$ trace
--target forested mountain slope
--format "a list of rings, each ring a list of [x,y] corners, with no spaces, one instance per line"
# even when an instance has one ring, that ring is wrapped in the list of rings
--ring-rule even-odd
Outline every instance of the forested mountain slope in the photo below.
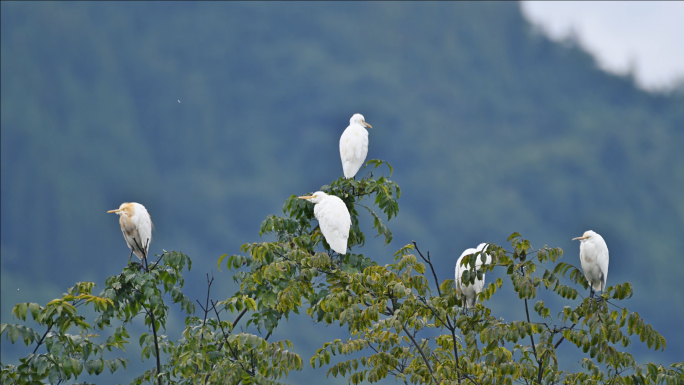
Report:
[[[258,241],[258,225],[268,213],[278,213],[287,196],[314,191],[342,174],[337,141],[352,114],[359,111],[371,125],[369,157],[388,160],[396,169],[393,178],[402,188],[399,217],[387,224],[394,232],[394,243],[384,247],[369,238],[366,255],[383,262],[398,248],[415,239],[435,256],[448,279],[460,251],[486,241],[502,244],[514,230],[534,242],[565,249],[565,261],[579,266],[578,245],[569,240],[592,228],[606,238],[611,254],[609,285],[631,281],[636,293],[630,308],[648,317],[669,342],[666,351],[652,359],[665,363],[684,357],[684,336],[674,328],[684,316],[684,299],[674,287],[684,273],[681,261],[684,239],[684,96],[649,94],[636,88],[631,78],[602,73],[591,56],[571,42],[554,44],[525,21],[516,3],[195,3],[1,2],[1,152],[2,319],[7,322],[14,302],[50,300],[76,281],[100,281],[121,269],[129,255],[114,215],[104,213],[127,200],[145,204],[156,226],[151,251],[181,250],[193,258],[198,287],[190,289],[191,298],[202,296],[204,274],[216,266],[218,255],[237,253],[241,243]],[[224,298],[231,294],[228,272],[219,272]]]

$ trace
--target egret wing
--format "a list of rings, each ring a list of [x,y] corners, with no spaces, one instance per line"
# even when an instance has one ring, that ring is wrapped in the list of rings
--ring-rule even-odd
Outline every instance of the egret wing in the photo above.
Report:
[[[586,257],[585,255],[587,251],[585,249],[585,245],[584,243],[580,243],[580,264],[585,277],[589,283],[590,287],[591,285],[591,280],[588,274],[589,269],[590,265],[586,261]]]
[[[463,266],[462,268],[461,263],[463,259],[463,254],[457,261],[455,269],[455,289],[458,295],[461,296],[462,294],[461,285],[461,281],[463,270]]]
[[[141,237],[135,224],[132,218],[125,215],[121,215],[119,220],[122,232],[125,239],[129,248],[133,251],[138,258],[142,259],[143,255],[141,251],[138,247]]]
[[[365,160],[368,150],[368,132],[363,128],[357,125],[349,125],[340,138],[340,154],[345,174],[345,177],[353,177],[360,168]]]
[[[340,150],[340,154],[342,162],[349,162],[353,159],[354,155],[354,140],[352,130],[352,126],[348,126],[345,130],[340,138],[340,144],[339,142]]]
[[[355,125],[350,125],[343,133],[340,139],[340,152],[342,161],[351,161],[355,158],[360,159],[366,157],[368,148],[368,134],[366,130],[359,126]]]
[[[146,212],[135,215],[133,219],[138,229],[140,240],[140,244],[143,249],[145,249],[144,255],[147,255],[152,238],[152,223],[149,214],[145,211]]]
[[[603,277],[603,281],[602,282],[604,290],[606,286],[609,262],[609,253],[606,245],[599,253],[598,258],[598,263]]]
[[[337,197],[331,196],[323,202],[317,204],[314,210],[315,215],[319,222],[319,226],[329,245],[336,251],[342,254],[346,252],[347,241],[351,224],[351,219],[348,211],[343,201]]]

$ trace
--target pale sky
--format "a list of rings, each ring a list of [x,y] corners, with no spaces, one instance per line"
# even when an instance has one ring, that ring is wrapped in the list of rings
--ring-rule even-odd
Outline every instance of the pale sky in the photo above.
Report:
[[[540,26],[553,40],[562,40],[573,28],[582,46],[595,56],[602,69],[623,74],[629,71],[630,66],[634,67],[637,81],[642,88],[650,90],[667,89],[672,87],[675,83],[684,84],[684,1],[522,1],[522,7],[524,15],[535,24]]]

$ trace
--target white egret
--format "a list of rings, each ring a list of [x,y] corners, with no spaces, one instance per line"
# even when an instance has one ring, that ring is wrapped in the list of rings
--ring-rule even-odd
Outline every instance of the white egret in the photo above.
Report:
[[[609,260],[609,252],[606,244],[602,236],[591,230],[587,230],[582,237],[575,238],[572,240],[580,240],[580,259],[582,268],[585,276],[592,290],[591,294],[593,297],[593,291],[599,291],[603,292],[605,288],[607,279]]]
[[[135,255],[141,260],[147,256],[152,236],[151,234],[153,225],[149,214],[144,206],[138,203],[122,203],[118,209],[108,211],[108,213],[117,213],[120,217],[119,222],[123,234],[128,246]]]
[[[345,204],[339,197],[327,194],[321,191],[317,191],[312,196],[300,196],[299,199],[305,199],[315,204],[314,210],[314,214],[319,223],[319,226],[323,235],[330,246],[333,250],[341,254],[346,254],[347,243],[351,224],[351,218],[348,210]]]
[[[485,278],[484,275],[481,280],[476,278],[472,284],[461,282],[463,272],[470,269],[468,265],[462,266],[461,263],[464,257],[482,251],[486,251],[487,243],[481,243],[476,249],[472,248],[466,249],[461,255],[456,263],[455,272],[455,288],[457,293],[463,300],[463,306],[465,310],[470,307],[474,307],[477,300],[477,295],[483,290]],[[476,271],[478,271],[483,263],[479,255],[475,261]],[[491,255],[485,254],[487,264],[491,263]]]
[[[368,151],[368,132],[365,127],[373,128],[370,124],[366,123],[363,115],[357,113],[352,116],[350,120],[350,125],[346,128],[341,137],[339,145],[344,175],[347,179],[353,178],[365,161]]]

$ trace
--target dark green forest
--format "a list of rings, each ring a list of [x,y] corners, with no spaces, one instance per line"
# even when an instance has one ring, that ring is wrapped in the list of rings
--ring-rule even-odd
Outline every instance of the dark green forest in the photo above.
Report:
[[[402,188],[399,216],[387,224],[395,235],[391,245],[369,237],[362,252],[380,263],[391,260],[395,250],[414,240],[432,255],[444,278],[453,278],[454,263],[463,250],[485,241],[503,244],[512,232],[520,232],[538,249],[547,244],[564,248],[564,262],[579,266],[579,244],[570,240],[591,229],[605,237],[611,257],[608,285],[631,281],[635,294],[626,304],[646,317],[668,342],[664,352],[647,351],[637,344],[631,349],[636,358],[667,364],[684,358],[684,333],[678,330],[684,315],[684,297],[676,284],[683,274],[684,221],[684,96],[638,90],[632,77],[604,73],[576,41],[552,42],[523,17],[518,3],[363,3],[1,2],[1,234],[2,322],[12,322],[11,310],[16,302],[45,302],[58,297],[79,280],[99,283],[125,266],[129,253],[114,215],[105,213],[128,200],[145,204],[155,225],[150,253],[178,250],[193,257],[193,269],[186,277],[186,294],[193,299],[206,295],[206,273],[216,276],[213,294],[224,300],[236,291],[229,272],[216,269],[219,255],[237,253],[241,244],[259,241],[259,225],[268,214],[280,214],[286,197],[310,193],[342,175],[337,142],[353,113],[362,113],[372,126],[368,159],[385,159],[395,168],[392,177]],[[337,333],[301,317],[280,328],[306,361],[321,344],[319,336]],[[292,383],[325,379],[325,371],[306,369],[289,377]],[[20,347],[2,341],[3,362],[19,354]],[[494,301],[487,306],[506,317],[520,311]],[[115,381],[127,383],[128,370]]]

